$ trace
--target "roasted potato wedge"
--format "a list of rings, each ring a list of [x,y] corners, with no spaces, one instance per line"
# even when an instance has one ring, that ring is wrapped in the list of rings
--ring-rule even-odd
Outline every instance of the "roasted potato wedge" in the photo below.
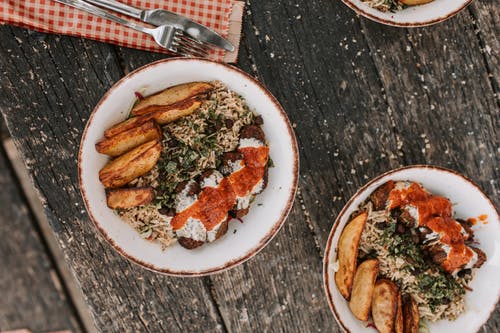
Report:
[[[400,0],[400,2],[406,5],[412,6],[415,5],[420,5],[428,3],[433,1],[435,0]]]
[[[356,217],[345,226],[339,239],[338,246],[338,252],[337,257],[339,264],[339,269],[335,275],[335,281],[339,291],[345,299],[349,299],[356,268],[356,263],[360,238],[367,219],[367,213],[365,212]]]
[[[110,138],[104,138],[95,145],[98,152],[104,154],[114,157],[118,156],[146,142],[154,140],[160,140],[162,136],[162,132],[159,126],[153,121],[149,121],[139,126],[120,133]]]
[[[159,141],[150,141],[139,146],[119,157],[113,160],[104,167],[99,173],[99,178],[102,184],[107,188],[118,188],[128,183],[134,179],[145,174],[153,168],[159,159],[161,151],[161,145]]]
[[[397,310],[395,319],[394,324],[394,329],[395,333],[403,333],[404,329],[403,312],[402,297],[400,292],[398,293],[397,304]]]
[[[403,302],[403,313],[404,329],[404,333],[418,333],[419,325],[419,314],[418,305],[410,296]]]
[[[106,192],[106,198],[108,207],[112,209],[121,209],[134,207],[141,206],[145,205],[151,202],[154,198],[154,192],[152,187],[142,187],[140,188],[130,188],[108,189]]]
[[[109,139],[119,134],[133,129],[140,126],[146,122],[150,121],[153,118],[150,116],[144,116],[140,117],[136,117],[130,118],[122,122],[115,125],[108,129],[104,131],[104,137]]]
[[[154,120],[161,125],[163,125],[174,121],[180,118],[188,115],[192,113],[200,107],[202,103],[200,100],[191,99],[177,105],[173,108],[169,107],[160,108],[156,111],[145,116],[151,115]]]
[[[213,85],[206,82],[193,82],[189,83],[183,84],[168,88],[162,91],[141,100],[132,108],[132,115],[143,115],[154,111],[150,106],[165,106],[180,102],[198,95],[206,93],[212,89],[213,89]]]
[[[380,333],[394,333],[394,323],[396,318],[397,312],[399,289],[392,281],[385,279],[381,279],[376,282],[373,295],[372,304],[372,317],[375,326]]]
[[[366,322],[369,318],[371,308],[373,292],[379,269],[379,261],[376,259],[371,259],[365,261],[358,266],[354,277],[352,290],[350,298],[349,306],[353,314],[359,319]]]
[[[149,121],[154,120],[159,124],[163,125],[176,120],[192,113],[201,106],[201,101],[195,99],[191,99],[181,103],[177,104],[174,106],[154,106],[155,111],[144,115],[130,118],[110,128],[104,132],[105,138],[112,138],[118,134],[135,128]]]

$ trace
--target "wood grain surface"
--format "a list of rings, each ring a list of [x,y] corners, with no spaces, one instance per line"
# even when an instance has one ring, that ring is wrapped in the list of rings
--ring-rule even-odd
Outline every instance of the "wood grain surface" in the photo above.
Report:
[[[59,275],[50,259],[46,253],[46,246],[39,237],[33,218],[22,195],[19,191],[14,175],[7,161],[5,152],[0,145],[0,210],[0,288],[1,292],[0,301],[0,331],[26,328],[36,332],[43,332],[61,330],[71,330],[75,332],[81,332],[81,326],[73,308],[61,284]]]
[[[0,107],[12,136],[21,152],[42,195],[51,226],[85,296],[97,329],[106,332],[160,331],[177,332],[341,332],[327,305],[322,286],[322,257],[329,231],[336,215],[352,194],[372,177],[395,167],[419,163],[428,163],[451,168],[465,174],[479,184],[498,206],[498,177],[499,73],[498,50],[499,10],[494,0],[477,1],[453,19],[433,27],[407,30],[383,26],[358,17],[339,1],[286,1],[247,1],[238,67],[257,77],[280,101],[294,125],[301,154],[300,188],[292,211],[284,227],[270,244],[254,259],[227,272],[204,278],[181,279],[161,276],[140,268],[122,258],[100,237],[87,216],[78,190],[76,161],[79,141],[90,112],[109,87],[126,73],[163,56],[69,37],[41,34],[5,26],[0,28],[0,71],[4,78],[0,92]],[[499,306],[481,332],[499,332],[500,310]]]

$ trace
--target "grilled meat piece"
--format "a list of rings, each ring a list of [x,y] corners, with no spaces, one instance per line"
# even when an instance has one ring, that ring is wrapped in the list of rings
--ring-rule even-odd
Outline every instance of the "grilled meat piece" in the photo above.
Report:
[[[243,154],[237,151],[233,151],[231,152],[227,152],[223,154],[222,159],[222,163],[221,172],[226,176],[234,172],[235,166],[242,161],[243,161]]]
[[[427,241],[427,236],[431,234],[432,232],[433,231],[424,226],[422,226],[418,228],[420,240],[421,243],[425,243],[426,239]]]
[[[231,119],[228,118],[224,120],[224,124],[227,129],[232,129],[233,125],[234,125],[234,121]]]
[[[165,215],[166,216],[171,217],[175,216],[175,209],[169,208],[162,208],[164,207],[160,208],[159,207],[158,211],[161,215]]]
[[[447,258],[447,254],[440,244],[434,244],[436,245],[428,246],[426,250],[433,262],[434,262],[439,265],[441,265]]]
[[[380,210],[385,209],[389,194],[394,187],[394,182],[391,180],[380,186],[370,195],[370,199],[373,205],[375,210]]]
[[[415,221],[414,217],[410,214],[409,210],[403,209],[405,210],[402,210],[400,215],[398,217],[398,222],[399,222],[407,226],[407,227],[411,227],[414,226],[416,221]]]
[[[462,278],[466,276],[471,274],[472,272],[472,270],[470,269],[464,269],[460,271],[459,271],[457,275],[458,275],[458,277]]]
[[[464,229],[467,234],[468,235],[464,235],[464,238],[468,241],[473,241],[474,237],[474,232],[472,229],[472,223],[469,221],[461,219],[457,219],[456,221],[460,223],[460,224]]]
[[[264,121],[261,115],[259,115],[255,117],[254,120],[254,125],[263,125]]]
[[[396,233],[401,234],[402,234],[406,233],[407,229],[406,229],[405,225],[401,224],[402,223],[397,223],[396,228]]]
[[[223,175],[218,171],[214,169],[210,170],[208,170],[204,172],[198,177],[199,179],[199,183],[202,189],[206,188],[207,187],[217,187],[220,183],[223,178]]]
[[[188,196],[193,196],[200,193],[201,192],[201,188],[199,184],[197,182],[193,182],[189,185],[189,189],[187,193]]]
[[[228,229],[229,218],[228,218],[220,225],[216,235],[215,240],[219,239],[221,237],[227,233]]]
[[[478,248],[474,247],[470,247],[477,255],[477,260],[473,268],[478,268],[482,266],[486,260],[487,256],[486,255],[483,251]]]
[[[255,193],[257,194],[261,193],[267,186],[268,182],[269,171],[269,167],[267,166],[266,165],[263,177],[263,183],[261,191],[259,193]]]
[[[441,264],[447,259],[447,255],[445,251],[441,250],[442,251],[435,252],[432,256],[432,260],[436,263],[440,265]]]
[[[180,183],[176,186],[175,191],[178,195],[180,193],[188,187],[188,191],[186,192],[187,196],[193,196],[198,194],[201,192],[201,188],[199,184],[197,182],[193,181],[185,181]]]
[[[205,243],[204,241],[199,241],[189,238],[185,237],[181,237],[177,239],[180,245],[187,249],[193,249],[199,247]]]
[[[233,218],[241,219],[244,216],[248,214],[249,210],[249,208],[246,208],[242,209],[234,209],[229,212],[229,215]]]
[[[263,143],[265,142],[265,135],[263,131],[259,126],[253,125],[249,125],[244,127],[243,127],[240,132],[240,139],[244,139],[253,138],[258,140]]]
[[[183,181],[183,182],[178,183],[174,190],[176,194],[178,194],[182,192],[187,185],[188,182],[187,181]]]

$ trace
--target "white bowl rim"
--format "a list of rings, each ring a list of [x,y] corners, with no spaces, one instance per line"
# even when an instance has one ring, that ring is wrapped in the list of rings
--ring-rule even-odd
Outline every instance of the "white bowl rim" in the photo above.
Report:
[[[263,249],[274,237],[283,226],[292,208],[296,193],[298,184],[299,166],[299,157],[297,140],[287,114],[277,99],[268,91],[266,87],[255,78],[244,71],[234,66],[202,58],[191,58],[173,57],[152,62],[140,67],[124,76],[113,85],[102,97],[91,113],[85,127],[80,143],[78,157],[78,175],[80,191],[89,217],[104,238],[111,246],[116,251],[122,256],[134,263],[153,272],[160,273],[165,275],[181,277],[197,277],[209,275],[222,272],[243,263],[253,257]],[[156,267],[154,264],[145,262],[129,254],[117,244],[107,233],[94,216],[91,211],[82,177],[82,164],[83,144],[86,139],[88,130],[93,120],[95,114],[107,98],[112,94],[114,90],[124,82],[130,80],[138,73],[159,65],[166,63],[177,62],[194,62],[204,62],[223,67],[228,70],[239,73],[257,86],[270,100],[275,106],[287,127],[287,131],[292,143],[293,158],[294,160],[292,185],[288,195],[288,199],[280,217],[269,231],[260,240],[255,247],[248,251],[244,256],[228,261],[222,265],[212,268],[200,271],[175,271],[164,268]]]
[[[404,170],[415,169],[423,169],[438,170],[444,172],[450,173],[461,178],[474,187],[481,193],[486,201],[496,213],[497,220],[500,220],[500,215],[498,210],[489,197],[485,194],[483,190],[469,178],[454,170],[438,166],[423,164],[416,164],[402,167],[390,170],[375,177],[359,189],[349,200],[344,206],[338,215],[331,229],[324,252],[323,263],[323,285],[330,309],[338,323],[344,331],[344,332],[351,333],[351,332],[342,321],[335,307],[332,294],[329,287],[328,279],[329,259],[332,246],[333,238],[340,221],[357,197],[366,191],[369,187],[380,179]],[[490,318],[500,300],[500,292],[497,296],[497,301],[490,310],[490,315],[487,317]]]
[[[431,25],[442,22],[454,16],[466,8],[473,0],[465,0],[461,7],[446,15],[431,19],[428,20],[418,21],[398,22],[394,20],[388,19],[383,18],[373,14],[367,12],[362,8],[361,8],[352,0],[342,0],[342,2],[353,10],[357,13],[375,22],[394,27],[411,28],[422,27]]]

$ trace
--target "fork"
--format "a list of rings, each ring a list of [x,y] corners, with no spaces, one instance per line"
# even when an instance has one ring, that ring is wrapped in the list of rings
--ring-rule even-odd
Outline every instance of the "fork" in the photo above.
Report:
[[[156,43],[162,47],[175,54],[188,57],[205,57],[208,55],[209,47],[205,44],[195,39],[184,34],[182,30],[169,25],[162,25],[155,28],[148,28],[126,20],[110,13],[98,7],[80,0],[54,0],[54,1],[71,6],[89,13],[121,24],[133,29],[147,34],[153,37]]]

